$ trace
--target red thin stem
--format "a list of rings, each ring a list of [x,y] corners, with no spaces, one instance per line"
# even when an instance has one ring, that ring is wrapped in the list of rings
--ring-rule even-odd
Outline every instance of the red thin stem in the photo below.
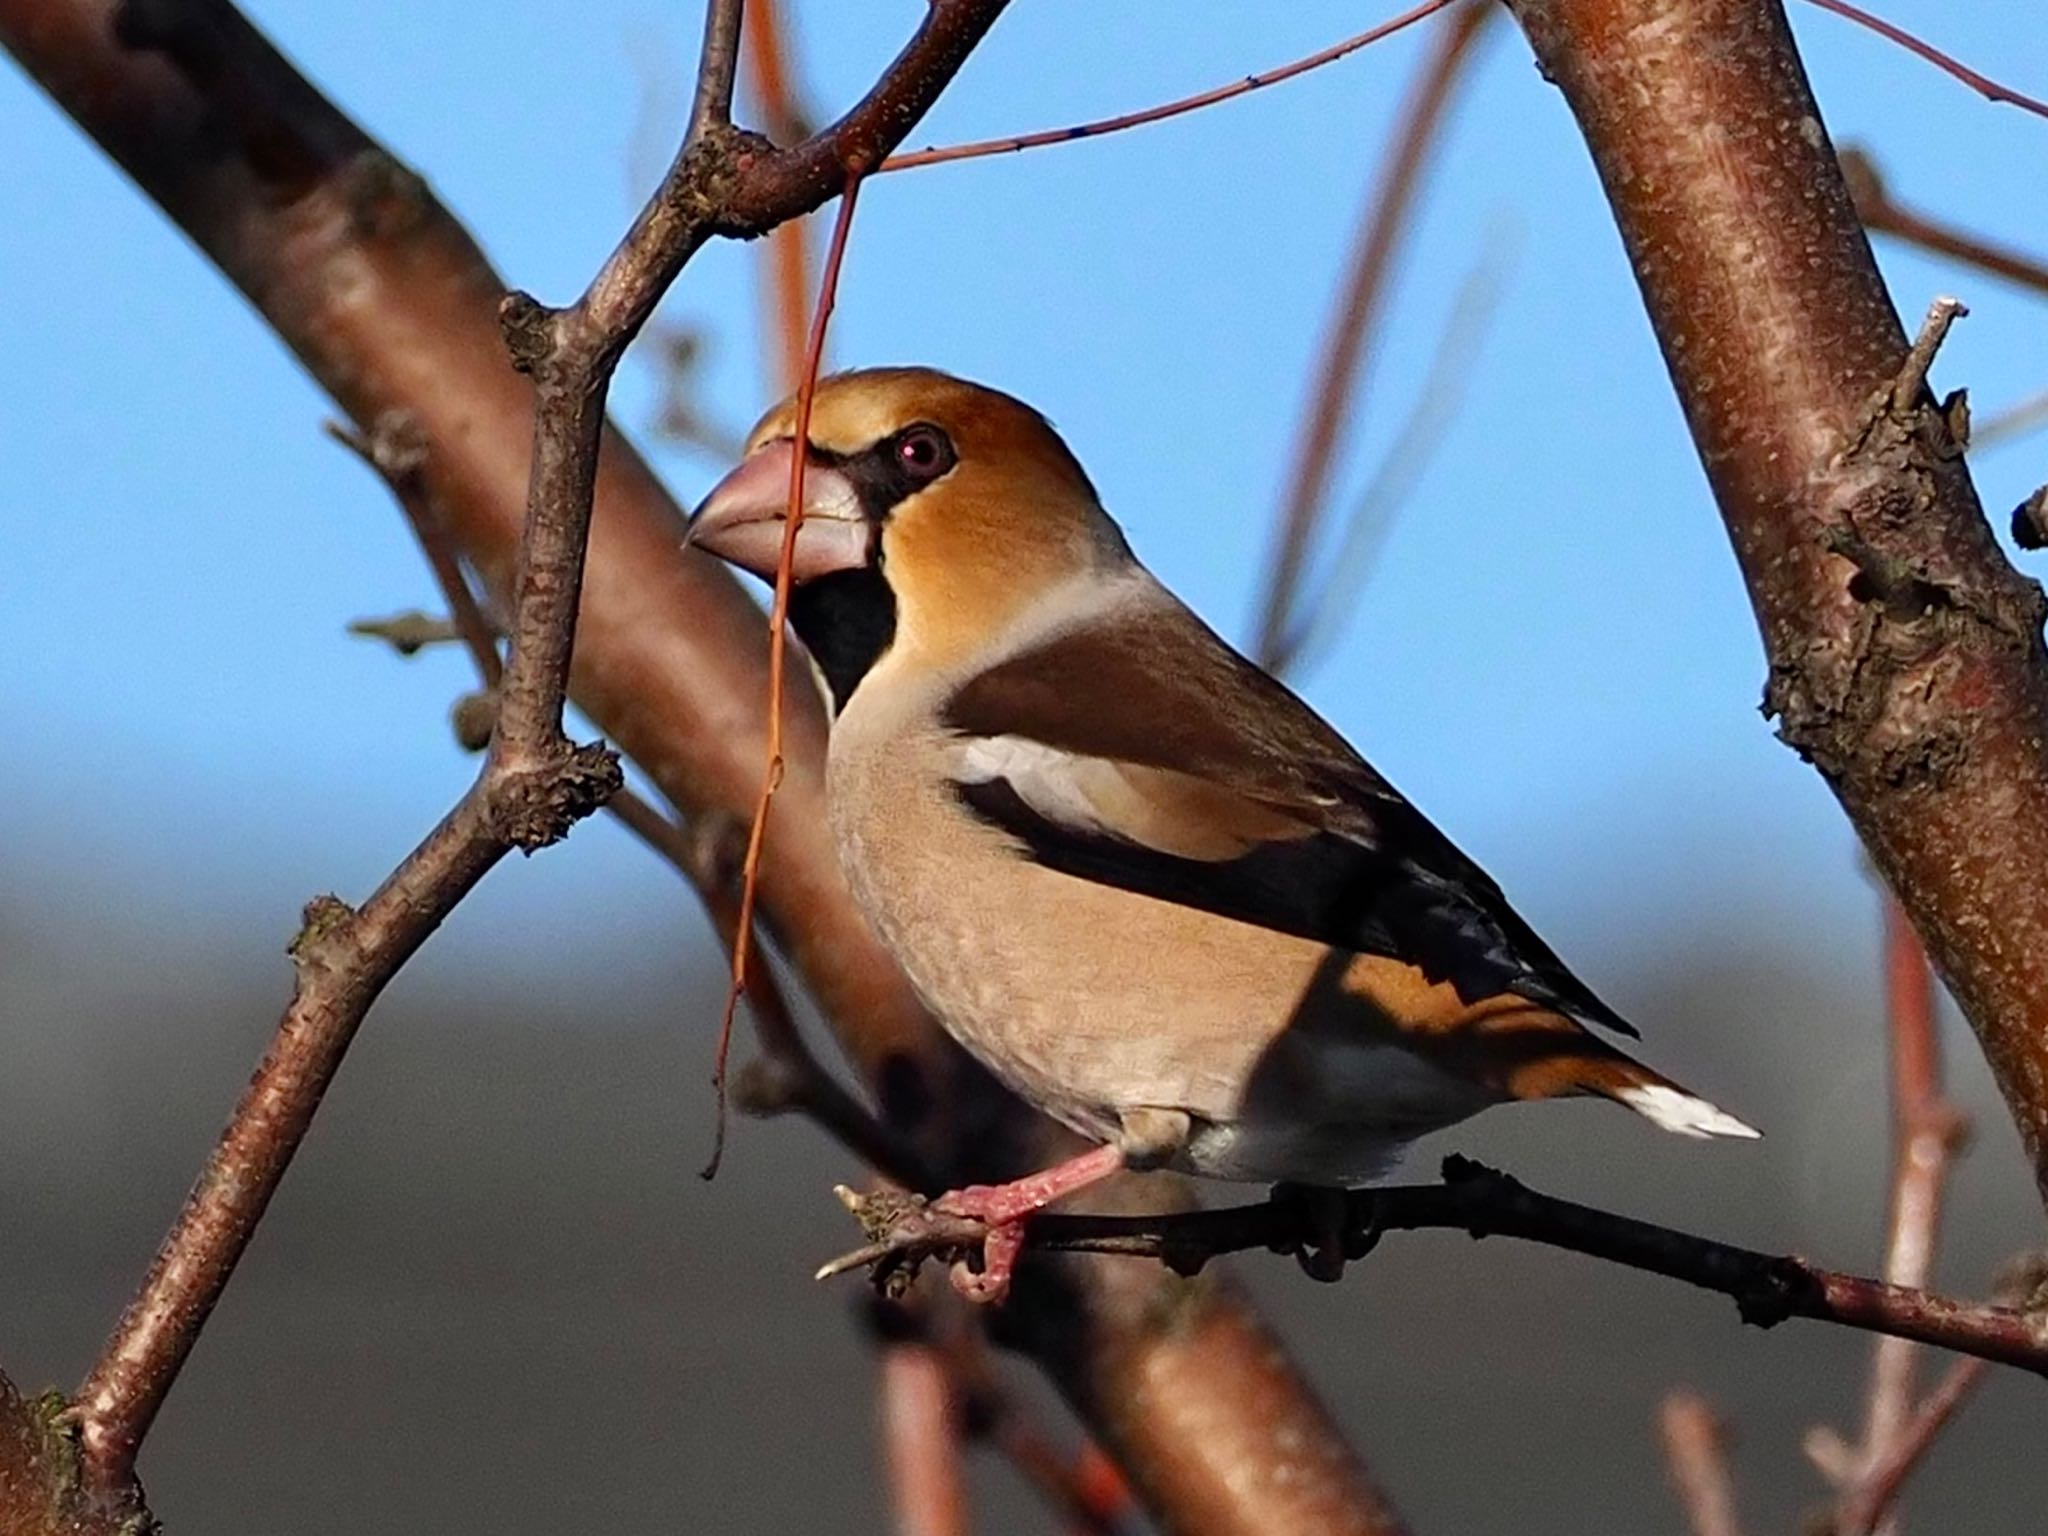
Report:
[[[969,1526],[960,1423],[951,1375],[938,1348],[921,1339],[890,1340],[881,1346],[879,1371],[884,1449],[892,1497],[895,1530],[899,1536],[966,1536]]]
[[[1842,0],[1809,0],[1815,6],[1863,26],[1930,63],[1995,102],[2011,105],[2038,116],[2048,119],[2048,103],[2017,91],[1975,70],[1902,28]]]
[[[1096,137],[1165,120],[1284,82],[1335,61],[1402,30],[1451,5],[1456,0],[1429,0],[1369,29],[1288,64],[1192,95],[1148,108],[1066,127],[891,155],[878,169],[884,173],[1013,152]]]
[[[717,1040],[713,1082],[717,1100],[714,1146],[702,1176],[714,1177],[721,1159],[725,1139],[729,1050],[738,1004],[747,987],[762,856],[770,807],[783,773],[783,701],[786,655],[786,625],[792,587],[795,544],[800,525],[810,419],[827,327],[832,310],[860,182],[858,175],[848,177],[826,257],[817,307],[813,316],[802,380],[798,389],[789,497],[770,612],[766,764],[750,827],[732,953],[732,973]]]

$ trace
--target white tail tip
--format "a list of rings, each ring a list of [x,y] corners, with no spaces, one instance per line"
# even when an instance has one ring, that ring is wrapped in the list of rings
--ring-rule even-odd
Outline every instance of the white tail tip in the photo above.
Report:
[[[1677,1134],[1701,1138],[1717,1136],[1756,1139],[1762,1134],[1746,1123],[1706,1101],[1673,1086],[1661,1083],[1624,1088],[1616,1091],[1614,1097],[1663,1129]]]

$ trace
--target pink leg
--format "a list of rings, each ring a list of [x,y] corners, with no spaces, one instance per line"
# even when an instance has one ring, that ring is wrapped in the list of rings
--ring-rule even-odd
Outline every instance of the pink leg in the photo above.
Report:
[[[988,1224],[980,1273],[956,1264],[952,1278],[956,1289],[976,1302],[998,1302],[1007,1294],[1016,1262],[1022,1251],[1025,1219],[1053,1202],[1103,1180],[1124,1167],[1123,1153],[1116,1145],[1104,1145],[1044,1170],[1004,1184],[971,1186],[942,1195],[934,1205],[946,1213],[980,1219]]]

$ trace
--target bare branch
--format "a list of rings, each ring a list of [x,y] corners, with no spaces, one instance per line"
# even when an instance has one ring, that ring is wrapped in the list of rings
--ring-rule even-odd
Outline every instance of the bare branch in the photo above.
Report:
[[[1979,1357],[1957,1360],[1886,1445],[1880,1458],[1867,1466],[1842,1499],[1835,1516],[1835,1536],[1870,1536],[1889,1510],[1903,1484],[1989,1372],[1989,1362]]]
[[[882,1435],[897,1536],[965,1536],[969,1528],[961,1424],[952,1377],[937,1346],[919,1337],[884,1338],[878,1345]]]
[[[877,169],[880,174],[942,163],[1008,153],[1097,137],[1165,120],[1289,80],[1341,58],[1412,25],[1453,4],[1456,0],[1426,0],[1421,4],[1367,30],[1285,65],[1160,105],[1099,120],[1001,138],[890,155]]]
[[[1697,1393],[1680,1389],[1667,1395],[1660,1408],[1659,1425],[1669,1473],[1686,1513],[1692,1536],[1742,1536],[1732,1479],[1727,1462],[1724,1425],[1712,1405]]]
[[[760,257],[765,271],[766,318],[760,332],[770,359],[767,371],[781,380],[782,393],[793,394],[801,382],[806,348],[811,287],[808,228],[802,219],[792,219],[773,229]],[[779,0],[748,0],[747,57],[757,106],[771,138],[780,143],[793,143],[813,132],[810,113],[795,85],[785,37],[784,20]]]
[[[1442,1184],[1369,1188],[1347,1192],[1340,1234],[1346,1259],[1363,1258],[1389,1230],[1452,1229],[1478,1237],[1505,1236],[1571,1251],[1682,1281],[1733,1298],[1743,1322],[1766,1329],[1790,1318],[1805,1318],[1927,1343],[2048,1376],[2048,1324],[2027,1311],[1970,1302],[1813,1266],[1801,1259],[1749,1250],[1541,1194],[1502,1173],[1455,1155],[1444,1160]],[[1025,1227],[1027,1248],[1156,1259],[1177,1273],[1191,1275],[1222,1254],[1257,1249],[1300,1254],[1313,1250],[1327,1233],[1316,1203],[1284,1188],[1262,1204],[1134,1216],[1044,1214]],[[861,1197],[842,1189],[840,1196],[869,1232],[870,1244],[833,1260],[818,1272],[821,1279],[867,1267],[885,1290],[901,1289],[925,1260],[977,1254],[984,1229],[981,1222],[936,1211],[921,1199],[884,1192]]]
[[[1812,4],[1872,31],[1932,64],[1994,102],[2011,105],[2038,116],[2048,117],[2048,103],[2019,92],[1973,69],[1909,32],[1844,0],[1808,0]]]
[[[1972,1022],[2048,1194],[2048,880],[2048,654],[2042,649],[2042,593],[2010,568],[1983,516],[1949,420],[1923,393],[1899,410],[1897,382],[1916,373],[1779,7],[1746,0],[1672,0],[1650,12],[1595,0],[1514,0],[1539,62],[1573,110],[1599,170],[1757,613],[1770,666],[1765,702],[1784,739],[1821,771]]]
[[[1400,124],[1367,200],[1336,313],[1311,382],[1308,404],[1262,590],[1253,653],[1268,668],[1278,661],[1296,627],[1295,611],[1327,497],[1328,483],[1342,428],[1352,417],[1369,334],[1381,306],[1395,250],[1408,225],[1422,177],[1465,64],[1494,9],[1492,3],[1466,3],[1440,31],[1417,74],[1398,117]]]
[[[1943,1094],[1934,982],[1917,935],[1903,911],[1888,895],[1883,905],[1887,1008],[1891,1041],[1892,1113],[1895,1160],[1883,1278],[1895,1286],[1924,1289],[1932,1277],[1944,1188],[1951,1160],[1966,1131],[1965,1121]],[[1863,1441],[1863,1459],[1872,1464],[1887,1456],[1914,1411],[1916,1345],[1889,1337],[1874,1348]]]
[[[324,424],[329,435],[355,454],[380,477],[402,509],[448,606],[451,627],[468,649],[485,689],[494,693],[501,684],[504,669],[495,628],[483,611],[447,537],[444,518],[434,504],[424,470],[429,449],[423,430],[409,413],[393,410],[380,415],[365,434],[337,421]]]
[[[493,308],[503,286],[470,239],[416,177],[346,120],[238,17],[199,77],[115,44],[106,0],[0,0],[0,41],[244,290],[355,422],[409,410],[438,450],[425,472],[463,560],[501,608],[510,592],[533,427],[533,390],[505,365]],[[1278,1530],[1396,1532],[1400,1525],[1279,1343],[1227,1285],[1186,1286],[1153,1270],[1076,1260],[1020,1282],[1004,1325],[1076,1405],[1163,1525],[1196,1536],[1246,1536]],[[757,605],[716,563],[679,549],[680,513],[627,443],[608,436],[598,468],[598,504],[572,684],[579,704],[645,770],[686,820],[711,809],[743,817],[758,779],[767,654]],[[762,917],[891,1120],[955,1183],[1042,1161],[1051,1132],[996,1089],[938,1032],[849,899],[822,816],[823,709],[801,689],[786,698],[789,761],[762,875]],[[890,78],[857,110],[856,142],[878,125],[907,132],[909,112],[931,98],[996,12],[940,0]],[[835,151],[814,145],[795,168],[749,160],[741,215],[794,214],[837,191],[844,177]]]
[[[742,1109],[764,1116],[803,1111],[871,1167],[912,1188],[935,1192],[941,1187],[911,1147],[836,1080],[809,1049],[771,972],[759,967],[749,983],[751,1010],[764,1054],[743,1081]],[[446,631],[465,640],[488,692],[496,688],[502,673],[495,635],[445,535],[445,522],[428,494],[424,472],[433,451],[403,413],[387,413],[367,438],[332,422],[327,430],[377,471],[404,511],[456,620]],[[715,933],[729,954],[735,948],[739,915],[738,887],[747,831],[721,812],[707,812],[687,829],[630,788],[622,787],[607,801],[605,809],[675,868],[698,895]],[[372,629],[359,622],[350,628],[416,648],[424,631],[414,625],[393,636],[387,624]],[[457,708],[459,737],[463,712]]]
[[[731,124],[745,0],[706,0],[705,22],[697,81],[688,128],[689,137],[699,139]]]
[[[1922,249],[1951,258],[2041,293],[2048,293],[2048,261],[1988,241],[1895,200],[1872,155],[1853,144],[1840,151],[1841,166],[1859,217],[1870,231],[1895,237]]]

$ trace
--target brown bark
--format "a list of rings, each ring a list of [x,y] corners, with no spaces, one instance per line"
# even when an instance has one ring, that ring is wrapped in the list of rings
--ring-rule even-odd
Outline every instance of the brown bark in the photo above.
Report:
[[[2040,590],[2009,567],[1987,526],[1948,422],[1923,386],[1928,347],[1910,357],[1777,0],[1515,0],[1514,8],[1547,75],[1561,88],[1591,150],[1751,594],[1770,666],[1764,703],[1786,741],[1822,771],[1977,1032],[2033,1160],[2038,1183],[2048,1192],[2048,690]]]
[[[420,472],[454,539],[501,605],[511,591],[534,422],[534,387],[507,364],[496,315],[504,285],[424,184],[327,103],[225,4],[172,7],[171,56],[119,46],[109,0],[0,0],[0,41],[237,283],[349,415],[367,430],[387,411],[408,411],[429,447]],[[1021,1291],[1010,1321],[1130,1468],[1147,1503],[1168,1528],[1199,1533],[1398,1529],[1317,1401],[1237,1297],[1225,1290],[1074,1260]],[[685,813],[744,814],[762,762],[767,647],[760,612],[712,561],[680,550],[680,513],[628,445],[605,434],[570,693]],[[973,1158],[1015,1157],[1041,1130],[1012,1104],[960,1112],[975,1134],[947,1146],[941,1110],[994,1092],[937,1033],[850,904],[822,827],[822,714],[807,689],[786,698],[787,774],[777,799],[763,872],[762,912],[893,1118],[924,1141],[950,1175],[1003,1171]],[[871,168],[946,78],[998,8],[939,1],[881,89],[843,118],[837,139],[807,141],[727,205],[734,226],[765,227],[835,193],[850,165]]]

